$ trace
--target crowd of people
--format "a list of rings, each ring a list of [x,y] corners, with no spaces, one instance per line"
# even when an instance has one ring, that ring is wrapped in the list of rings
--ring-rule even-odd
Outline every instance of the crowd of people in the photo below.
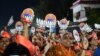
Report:
[[[32,43],[33,47],[36,47],[33,49],[34,53],[35,51],[34,56],[100,56],[100,31],[98,30],[93,29],[92,31],[88,32],[80,30],[81,31],[76,30],[78,31],[78,35],[77,33],[74,35],[76,35],[76,39],[75,37],[73,34],[74,34],[73,32],[69,32],[69,30],[68,28],[68,30],[66,29],[61,29],[57,30],[58,28],[57,26],[56,31],[57,32],[47,32],[49,31],[42,27],[33,28],[33,32],[27,34],[25,30],[24,32],[25,28],[24,29],[23,31],[19,32],[16,30],[14,33],[10,32],[8,34],[7,27],[5,27],[3,31],[2,29],[0,40],[0,51],[1,55],[7,56],[12,55],[18,55],[27,56],[31,56],[29,51],[25,46],[18,43],[17,44],[17,39],[16,41],[17,37],[15,37],[19,34],[24,36],[26,35],[22,33],[26,33],[29,37],[30,38],[26,38]],[[81,22],[80,24],[79,22],[79,26],[82,26],[86,24],[85,22]],[[70,30],[75,30],[75,28],[73,27],[77,27],[76,26],[72,26],[73,29],[70,29]],[[5,33],[6,31],[6,35]]]
[[[5,26],[4,29],[1,30],[0,37],[0,56],[100,56],[100,28],[96,25],[98,29],[94,28],[92,28],[88,25],[86,21],[78,22],[71,22],[65,18],[61,19],[61,21],[57,21],[56,19],[54,20],[56,24],[53,25],[53,29],[52,27],[48,27],[44,26],[46,27],[42,26],[44,25],[43,22],[45,21],[40,22],[40,20],[38,21],[39,25],[38,26],[37,22],[35,26],[32,26],[30,23],[32,22],[32,18],[31,16],[32,12],[33,14],[32,9],[27,8],[29,9],[28,10],[22,13],[22,17],[21,21],[16,22],[16,24],[14,29],[8,29],[8,26]],[[52,17],[50,20],[50,18],[45,20],[53,21]],[[28,14],[29,10],[32,10],[31,11],[31,14]],[[52,23],[50,21],[48,25],[47,23],[47,26]],[[30,19],[31,21],[25,21],[29,19]],[[41,26],[42,23],[43,25]],[[55,18],[54,16],[53,18]]]

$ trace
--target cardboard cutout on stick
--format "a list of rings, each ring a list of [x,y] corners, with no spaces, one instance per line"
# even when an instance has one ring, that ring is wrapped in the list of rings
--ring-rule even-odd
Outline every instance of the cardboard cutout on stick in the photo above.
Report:
[[[23,30],[23,23],[19,21],[18,21],[15,26],[16,30],[20,32]]]
[[[24,10],[23,11],[21,15],[21,19],[22,21],[27,23],[30,24],[32,23],[34,16],[34,12],[31,8],[27,8]]]
[[[79,34],[77,30],[73,30],[73,35],[75,39],[75,41],[79,42],[80,40]]]
[[[54,14],[50,13],[46,15],[45,20],[47,21],[56,22],[56,16]]]
[[[56,16],[54,14],[50,13],[46,15],[45,19],[46,23],[46,27],[49,27],[50,28],[50,32],[54,32],[53,29],[55,28],[56,22]]]
[[[66,29],[68,27],[69,23],[69,20],[68,22],[65,18],[59,21],[58,22],[58,23],[60,27],[60,29]]]
[[[91,32],[93,30],[88,24],[85,24],[81,27],[80,25],[80,29],[83,31],[87,32]]]
[[[29,38],[28,29],[28,28],[32,23],[34,16],[34,12],[31,8],[27,8],[24,10],[23,11],[21,15],[21,19],[23,22],[23,29],[24,27],[23,35],[28,38]]]

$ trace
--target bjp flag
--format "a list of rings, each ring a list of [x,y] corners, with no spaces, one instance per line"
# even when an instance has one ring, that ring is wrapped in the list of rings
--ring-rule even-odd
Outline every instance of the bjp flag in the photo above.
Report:
[[[22,45],[28,49],[30,53],[31,56],[34,56],[36,52],[36,48],[28,39],[23,36],[19,34],[16,36],[16,39],[17,43]]]

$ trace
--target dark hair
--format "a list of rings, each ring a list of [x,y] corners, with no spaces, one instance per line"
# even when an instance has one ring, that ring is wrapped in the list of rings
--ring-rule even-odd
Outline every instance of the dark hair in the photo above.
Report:
[[[5,50],[3,54],[3,56],[16,55],[21,55],[25,54],[26,56],[30,56],[29,50],[25,47],[21,45],[16,43],[17,42],[12,42],[14,43],[9,44]]]

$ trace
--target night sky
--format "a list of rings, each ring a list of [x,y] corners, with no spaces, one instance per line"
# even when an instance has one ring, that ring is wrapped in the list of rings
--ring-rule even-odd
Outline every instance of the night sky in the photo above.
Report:
[[[39,4],[40,2],[40,0],[0,0],[0,27],[1,25],[0,29],[1,31],[1,28],[5,26],[6,24],[7,26],[7,23],[11,16],[14,16],[14,20],[16,21],[20,20],[20,15],[23,10],[24,9],[30,7],[35,7],[41,4]],[[55,14],[60,14],[61,13],[56,11],[57,7],[56,9],[57,5],[59,7],[61,0],[50,0],[52,2],[49,2],[53,5],[50,5],[51,9],[55,9],[53,10]],[[70,3],[68,1],[67,3],[65,4],[68,5],[72,4],[72,2],[70,2]],[[72,0],[68,0],[69,1],[70,1]],[[67,0],[65,0],[66,2]],[[69,8],[67,6],[66,7]],[[58,1],[58,2],[57,3],[57,1]],[[69,3],[69,4],[67,4],[68,3]],[[52,6],[53,6],[53,7],[52,8]],[[66,10],[67,10],[67,9],[66,8]],[[58,15],[58,16],[59,16],[60,15]],[[48,1],[49,1],[49,0],[48,0]]]
[[[0,0],[0,25],[1,27],[0,28],[5,27],[3,26],[7,25],[7,23],[11,16],[15,17],[14,18],[14,21],[16,21],[20,20],[20,15],[23,10],[23,9],[34,6],[38,5],[39,1],[37,0],[25,0],[27,1],[23,0]]]

